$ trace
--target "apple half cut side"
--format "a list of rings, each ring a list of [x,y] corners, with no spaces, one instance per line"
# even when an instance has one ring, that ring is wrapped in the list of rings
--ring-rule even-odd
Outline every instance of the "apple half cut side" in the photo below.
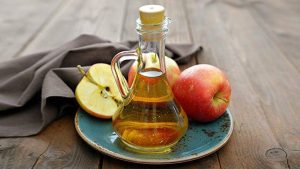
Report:
[[[86,74],[80,66],[78,67],[84,76],[77,86],[75,92],[75,96],[77,101],[81,108],[91,115],[100,118],[106,119],[110,119],[120,108],[122,104],[122,99],[114,79],[113,75],[111,71],[111,66],[107,64],[95,64],[91,66]]]

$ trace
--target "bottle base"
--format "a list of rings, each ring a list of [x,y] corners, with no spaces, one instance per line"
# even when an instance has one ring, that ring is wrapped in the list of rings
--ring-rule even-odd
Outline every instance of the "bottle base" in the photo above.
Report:
[[[136,153],[147,154],[166,154],[170,152],[171,152],[172,149],[170,148],[172,147],[176,144],[178,143],[176,142],[166,146],[154,147],[143,147],[130,144],[125,141],[121,139],[120,139],[122,143],[125,147],[124,148],[128,150]]]

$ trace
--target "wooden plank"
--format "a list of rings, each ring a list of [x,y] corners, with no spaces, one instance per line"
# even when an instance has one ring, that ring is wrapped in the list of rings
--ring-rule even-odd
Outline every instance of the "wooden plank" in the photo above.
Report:
[[[15,168],[19,169],[24,168],[31,168],[35,162],[36,158],[42,153],[47,146],[47,144],[42,141],[33,139],[10,138],[9,138],[7,139],[0,139],[0,168]],[[36,146],[34,150],[34,151],[29,150],[34,147],[31,146]],[[31,147],[32,148],[27,148],[27,147]]]
[[[159,4],[164,5],[167,11],[167,14],[173,21],[170,27],[170,31],[167,37],[167,43],[192,43],[192,42],[187,24],[186,14],[183,8],[182,9],[183,3],[182,1],[138,1],[129,1],[125,20],[124,24],[124,31],[122,35],[122,40],[137,40],[137,35],[135,31],[135,22],[138,17],[138,8],[143,5],[148,4]],[[220,168],[217,155],[213,154],[208,157],[191,162],[182,164],[174,165],[171,167],[178,168],[205,168],[218,169]],[[108,157],[104,157],[103,162],[102,169],[111,169],[111,168],[115,169],[128,168],[140,168],[164,168],[167,166],[160,166],[142,165],[125,162]],[[196,58],[192,58],[188,64],[182,65],[180,66],[181,70],[196,64]]]
[[[278,46],[279,44],[275,42],[270,38],[268,30],[262,29],[260,24],[256,23],[257,21],[251,18],[254,18],[251,13],[245,13],[244,15],[247,20],[247,24],[241,20],[236,20],[250,29],[252,29],[252,34],[256,35],[251,38],[252,45],[246,45],[239,40],[240,45],[244,47],[243,51],[247,51],[248,58],[250,58],[248,63],[242,62],[245,67],[248,74],[255,75],[255,79],[251,79],[251,82],[257,93],[260,98],[260,103],[265,113],[269,123],[274,133],[282,148],[283,148],[281,156],[288,156],[289,167],[294,168],[300,168],[300,158],[299,146],[295,146],[294,140],[300,140],[300,127],[298,124],[300,119],[300,115],[298,112],[300,106],[298,102],[300,90],[299,83],[300,85],[300,78],[299,73],[291,63],[286,58],[284,53],[280,50],[282,46]],[[246,32],[237,31],[237,37],[245,36],[249,36],[250,32],[246,31]],[[254,51],[253,49],[259,48],[263,46],[263,50]],[[234,25],[233,29],[240,29],[240,26]],[[289,51],[290,50],[289,46],[284,46],[285,50]],[[297,30],[289,30],[292,34]],[[284,7],[281,11],[285,11]],[[235,15],[236,13],[231,14]]]
[[[218,164],[214,161],[218,160],[216,155],[212,155],[205,158],[197,160],[198,161],[187,162],[179,164],[167,165],[144,165],[127,162],[119,161],[121,160],[114,159],[110,157],[104,157],[104,162],[102,168],[103,169],[122,169],[126,168],[135,169],[142,169],[140,168],[147,169],[164,169],[168,168],[181,169],[203,169],[201,168],[208,169],[218,169],[220,168]]]
[[[225,71],[228,75],[232,85],[233,93],[232,101],[230,106],[235,118],[235,131],[229,143],[219,154],[221,164],[222,168],[232,168],[232,162],[235,161],[234,168],[298,168],[299,162],[295,162],[291,165],[291,160],[296,159],[292,154],[288,152],[288,145],[292,144],[291,140],[286,137],[291,136],[295,139],[299,137],[299,125],[296,124],[299,119],[299,114],[295,113],[299,110],[299,104],[295,101],[299,99],[299,74],[282,55],[283,55],[274,43],[268,39],[262,30],[245,8],[248,6],[227,2],[209,1],[201,2],[193,1],[198,5],[193,5],[187,4],[189,15],[190,23],[194,23],[191,27],[195,41],[202,43],[204,46],[204,52],[202,56],[197,59],[202,62],[216,65]],[[299,157],[296,152],[294,150],[293,155]]]
[[[28,46],[20,55],[24,55],[32,53],[51,49],[57,47],[66,42],[73,39],[82,34],[94,34],[112,40],[119,40],[120,36],[122,21],[124,14],[124,8],[127,0],[114,1],[106,0],[91,0],[85,1],[79,0],[75,0],[69,2],[51,21]]]
[[[95,34],[102,38],[108,39],[112,41],[120,41],[123,29],[123,24],[125,16],[128,0],[123,0],[113,1],[109,0],[102,5],[104,5],[103,9],[104,11],[102,15],[101,20],[99,17],[97,27]]]
[[[261,106],[265,113],[272,130],[283,149],[281,154],[288,157],[286,159],[290,168],[300,168],[300,152],[299,141],[297,146],[297,140],[300,140],[300,128],[299,124],[300,118],[299,110],[300,106],[297,100],[299,100],[300,86],[299,63],[300,65],[298,54],[300,51],[298,42],[300,39],[299,32],[300,24],[292,26],[285,20],[281,20],[285,23],[283,27],[273,25],[275,29],[282,30],[286,30],[287,36],[283,36],[282,40],[272,35],[274,29],[264,29],[265,27],[255,18],[260,17],[251,12],[245,13],[245,17],[248,21],[247,24],[241,20],[237,21],[253,30],[252,34],[257,35],[250,39],[255,43],[247,47],[242,42],[240,45],[245,46],[244,49],[248,54],[249,59],[251,55],[251,62],[247,63],[246,71],[250,74],[255,75],[256,79],[250,79],[260,99]],[[278,7],[278,2],[274,1],[273,5],[277,4],[278,9],[269,14],[274,15],[272,18],[277,17],[277,13],[273,13],[276,11],[279,13],[288,14],[285,16],[292,20],[300,17],[298,10],[298,14],[290,8],[282,3]],[[243,32],[244,36],[249,36],[250,32]],[[259,48],[263,47],[263,50],[258,50],[254,52],[253,49]],[[237,36],[241,35],[242,32],[238,32]],[[234,29],[239,29],[235,24]],[[292,43],[298,44],[296,46],[291,44]],[[242,62],[245,67],[245,62]],[[285,44],[281,42],[286,42]]]
[[[0,57],[1,61],[9,60],[19,54],[22,49],[26,47],[27,43],[31,41],[44,27],[47,23],[53,16],[57,10],[59,10],[61,6],[63,6],[66,1],[58,0],[45,1],[33,0],[16,0],[12,1],[0,1],[0,35],[1,33],[0,42],[0,47],[1,55]]]
[[[253,17],[261,27],[265,34],[272,42],[276,44],[276,45],[280,51],[294,67],[296,69],[300,72],[300,59],[299,55],[300,43],[299,44],[300,36],[300,3],[296,1],[288,0],[290,1],[270,0],[260,1],[259,3],[255,3],[249,0],[245,2],[245,4],[249,4],[247,9]]]
[[[61,168],[70,168],[75,169],[87,168],[96,169],[100,164],[101,159],[99,157],[99,153],[94,150],[89,146],[80,138],[75,130],[73,120],[74,122],[74,115],[69,115],[64,117],[48,127],[47,130],[38,135],[41,137],[46,137],[46,140],[49,140],[49,143],[46,149],[39,157],[33,167],[34,169]]]
[[[73,123],[74,115],[68,115],[55,122],[49,126],[42,132],[37,136],[22,138],[16,138],[0,139],[0,168],[28,169],[31,168],[69,168],[98,168],[99,163],[100,161],[98,153],[83,142],[79,137],[76,132]]]

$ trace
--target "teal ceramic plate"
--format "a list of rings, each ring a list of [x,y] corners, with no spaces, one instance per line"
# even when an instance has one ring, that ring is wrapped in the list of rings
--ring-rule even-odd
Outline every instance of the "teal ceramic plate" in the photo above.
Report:
[[[190,122],[188,130],[185,136],[173,147],[171,152],[167,154],[139,154],[127,150],[112,129],[111,120],[100,120],[89,115],[80,109],[77,113],[75,119],[76,130],[83,139],[85,141],[94,148],[103,153],[114,158],[135,163],[152,164],[167,164],[180,163],[197,159],[211,154],[219,149],[224,145],[225,145],[232,133],[233,129],[233,119],[229,109],[217,120],[213,122],[205,124]]]

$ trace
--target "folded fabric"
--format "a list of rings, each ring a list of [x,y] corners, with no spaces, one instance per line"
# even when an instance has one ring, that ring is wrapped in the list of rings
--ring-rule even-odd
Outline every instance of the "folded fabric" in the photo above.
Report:
[[[0,137],[25,136],[36,134],[42,130],[48,124],[66,112],[75,112],[78,107],[75,100],[74,91],[76,86],[82,77],[76,67],[77,65],[88,66],[97,63],[105,63],[110,64],[113,56],[119,52],[132,49],[138,42],[122,42],[118,43],[105,40],[89,35],[82,35],[77,38],[54,50],[35,54],[0,63]],[[173,44],[166,46],[175,60],[179,63],[183,63],[188,62],[191,56],[201,50],[200,46],[190,44],[184,45]],[[128,64],[122,67],[122,71],[126,74],[130,65]]]

